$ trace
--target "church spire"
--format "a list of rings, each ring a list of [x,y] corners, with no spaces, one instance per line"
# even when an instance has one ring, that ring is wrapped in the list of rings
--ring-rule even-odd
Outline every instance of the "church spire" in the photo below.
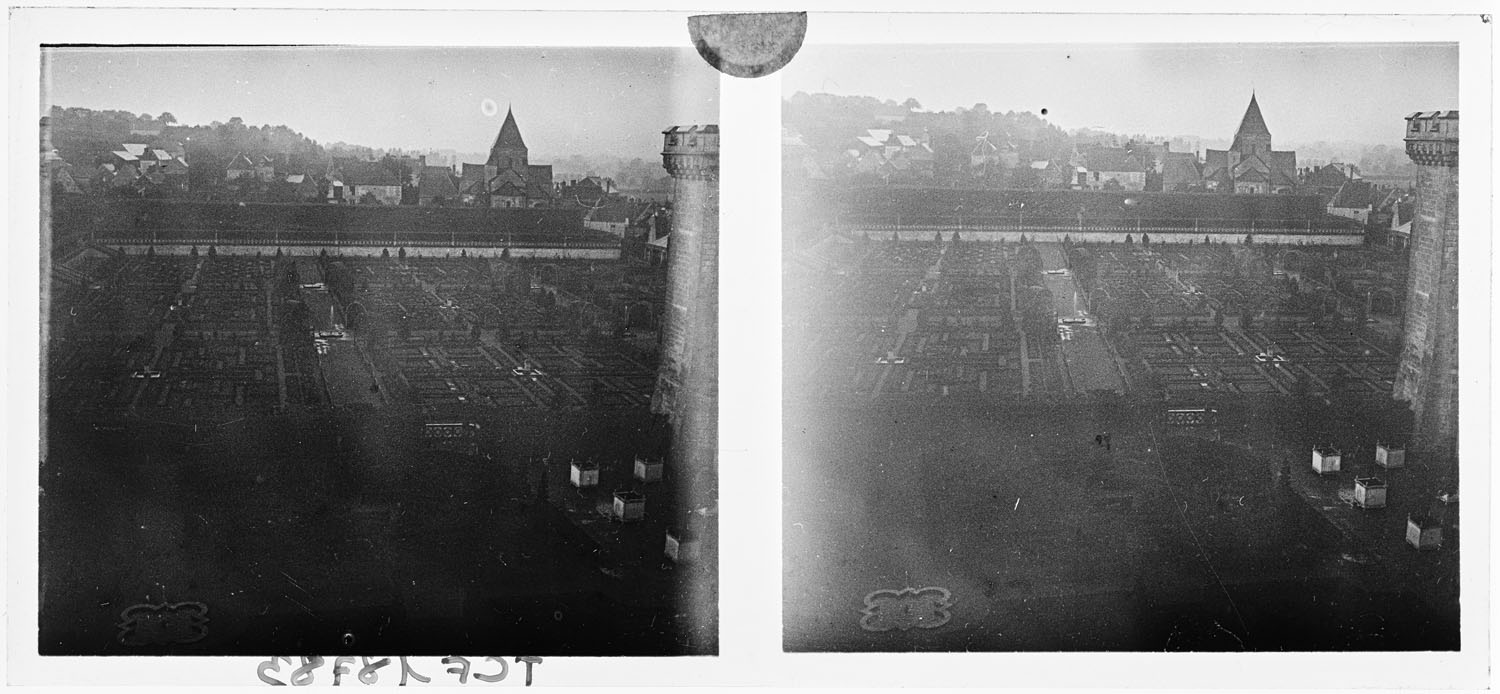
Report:
[[[494,166],[500,163],[502,157],[506,156],[524,159],[527,149],[515,120],[512,110],[508,106],[506,116],[495,142],[491,149],[489,165]]]
[[[1264,143],[1268,150],[1271,134],[1265,122],[1255,95],[1252,91],[1252,97],[1234,138],[1231,149],[1237,151],[1243,151],[1253,143]]]

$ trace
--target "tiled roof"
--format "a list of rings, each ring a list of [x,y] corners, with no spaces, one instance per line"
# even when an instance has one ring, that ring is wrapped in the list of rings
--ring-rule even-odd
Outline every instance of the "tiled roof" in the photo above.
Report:
[[[1252,135],[1261,136],[1269,136],[1270,134],[1254,94],[1253,95],[1235,135],[1231,150],[1242,150],[1242,138]]]
[[[517,125],[512,111],[508,108],[506,117],[491,149],[491,155],[488,164],[492,166],[498,166],[498,152],[501,148],[526,150],[526,146]]]
[[[375,162],[358,162],[341,168],[342,180],[348,186],[401,186],[401,181],[397,175]]]
[[[1367,209],[1373,205],[1375,192],[1373,186],[1366,181],[1347,181],[1329,203],[1329,207],[1351,209]]]
[[[429,167],[421,169],[418,191],[419,198],[430,198],[441,197],[447,199],[457,198],[459,194],[458,188],[454,181],[451,169],[444,167]]]
[[[1088,151],[1085,158],[1089,169],[1093,171],[1110,172],[1143,172],[1145,168],[1144,164],[1139,157],[1122,148],[1106,148],[1100,147]]]

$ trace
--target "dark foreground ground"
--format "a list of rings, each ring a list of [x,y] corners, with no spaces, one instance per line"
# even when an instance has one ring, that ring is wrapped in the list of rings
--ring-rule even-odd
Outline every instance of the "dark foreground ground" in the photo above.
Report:
[[[935,405],[848,409],[788,402],[785,433],[784,640],[790,651],[1446,650],[1459,648],[1456,528],[1440,551],[1418,553],[1401,543],[1406,512],[1427,512],[1440,487],[1455,481],[1419,463],[1392,474],[1392,507],[1382,510],[1351,509],[1328,502],[1354,475],[1322,480],[1310,471],[1309,450],[1313,442],[1338,441],[1355,460],[1345,465],[1367,475],[1373,442],[1393,424],[1380,416],[1348,412],[1231,412],[1219,428],[1164,429],[1149,409],[1080,406],[1004,411]],[[949,590],[951,620],[939,627],[872,631],[861,627],[868,593],[935,586]],[[1111,431],[1112,451],[1095,446],[1093,436]]]
[[[245,420],[196,434],[184,427],[133,425],[118,431],[52,418],[41,475],[40,620],[39,649],[42,654],[135,655],[385,654],[602,655],[713,653],[718,645],[712,567],[677,567],[661,559],[661,523],[615,528],[594,519],[615,542],[602,544],[568,516],[560,498],[567,460],[572,456],[624,457],[649,441],[648,424],[638,412],[573,412],[514,419],[488,431],[497,441],[489,458],[423,449],[405,423],[368,412]],[[538,498],[539,472],[526,462],[553,453],[550,500]],[[163,604],[185,605],[163,611],[126,610]]]

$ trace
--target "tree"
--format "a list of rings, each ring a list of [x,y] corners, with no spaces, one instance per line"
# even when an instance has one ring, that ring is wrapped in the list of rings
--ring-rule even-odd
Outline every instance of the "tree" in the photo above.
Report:
[[[1131,234],[1127,234],[1123,242],[1128,245],[1133,243],[1133,238]]]
[[[403,246],[398,249],[398,258],[404,260],[406,257],[406,252]]]
[[[1247,234],[1244,240],[1244,245],[1253,245],[1254,242],[1252,234]]]
[[[907,98],[901,105],[908,110],[911,111],[921,110],[921,104],[914,98]]]
[[[384,248],[383,248],[381,253],[381,257],[384,259],[388,259],[390,254],[389,253],[388,249]]]
[[[164,112],[155,119],[164,125],[169,125],[176,124],[177,120],[173,114],[169,112]]]
[[[1141,239],[1141,245],[1146,246],[1151,243],[1150,239],[1149,234],[1143,233]]]

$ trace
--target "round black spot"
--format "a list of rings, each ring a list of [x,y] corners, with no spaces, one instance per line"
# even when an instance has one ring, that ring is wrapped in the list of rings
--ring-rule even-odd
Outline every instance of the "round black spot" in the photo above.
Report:
[[[1048,113],[1048,109],[1046,108],[1042,108],[1040,112],[1043,116],[1047,115]]]

